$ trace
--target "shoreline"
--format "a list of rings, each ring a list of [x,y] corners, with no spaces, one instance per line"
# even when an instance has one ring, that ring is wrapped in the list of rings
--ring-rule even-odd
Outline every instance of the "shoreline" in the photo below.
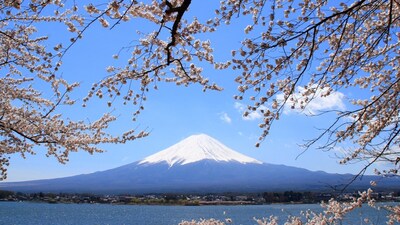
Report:
[[[28,203],[33,203],[56,204],[73,204],[80,205],[78,204],[99,205],[112,205],[143,206],[200,206],[198,207],[205,206],[230,206],[261,205],[295,205],[308,204],[312,205],[317,204],[321,204],[321,202],[284,202],[264,203],[260,203],[241,201],[228,201],[218,202],[220,201],[212,202],[214,201],[208,202],[199,202],[198,204],[194,204],[188,203],[189,204],[167,203],[128,203],[120,203],[122,202],[115,203],[111,203],[89,202],[83,202],[61,201],[57,201],[23,200],[17,200],[19,201],[12,200],[8,200],[0,199],[0,203],[5,202],[13,202],[17,203],[21,202]],[[376,201],[382,203],[391,203],[400,202],[400,201],[389,200],[385,201]],[[346,200],[341,202],[347,202]]]
[[[0,191],[0,201],[21,202],[39,202],[53,204],[61,203],[70,204],[80,204],[84,203],[93,204],[132,205],[174,205],[191,206],[224,205],[252,205],[295,204],[319,204],[334,199],[341,202],[348,202],[359,196],[359,193],[346,193],[338,194],[328,193],[296,192],[291,191],[279,192],[247,193],[202,194],[174,194],[170,193],[160,194],[132,195],[127,194],[119,195],[98,195],[90,193],[45,193],[41,192],[37,193],[26,193],[6,191]],[[373,193],[373,198],[378,202],[400,202],[400,191],[396,192],[387,192]]]

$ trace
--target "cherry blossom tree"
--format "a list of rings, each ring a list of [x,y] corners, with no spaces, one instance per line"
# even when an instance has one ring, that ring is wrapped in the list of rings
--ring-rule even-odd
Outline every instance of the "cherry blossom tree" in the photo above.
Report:
[[[131,102],[138,106],[133,119],[143,110],[147,92],[157,88],[158,83],[167,82],[183,85],[200,84],[206,90],[223,90],[220,86],[210,81],[203,73],[204,66],[212,66],[217,70],[232,70],[237,73],[233,79],[238,83],[238,94],[234,97],[249,104],[244,116],[258,110],[263,116],[258,147],[268,135],[274,122],[287,110],[308,112],[307,108],[316,98],[326,98],[342,90],[362,92],[365,98],[350,99],[351,107],[319,113],[331,113],[336,117],[329,126],[324,128],[319,135],[305,144],[306,149],[314,145],[322,149],[346,148],[348,152],[341,162],[346,163],[358,160],[368,160],[366,168],[380,160],[391,163],[393,169],[380,172],[397,175],[399,166],[399,94],[400,89],[399,58],[399,29],[400,3],[396,0],[358,0],[350,1],[304,0],[299,1],[225,0],[221,1],[213,16],[203,21],[195,17],[188,17],[192,4],[192,0],[156,0],[139,2],[134,0],[89,1],[84,3],[73,1],[47,0],[38,1],[0,0],[1,70],[5,75],[1,80],[1,164],[4,175],[8,154],[32,152],[36,144],[47,147],[49,155],[54,155],[62,162],[68,159],[68,152],[82,149],[90,152],[98,151],[94,144],[109,142],[123,142],[147,135],[130,131],[118,137],[109,136],[105,130],[114,117],[106,115],[94,124],[70,121],[55,113],[55,108],[61,104],[75,104],[67,95],[79,84],[70,84],[56,75],[62,63],[62,58],[75,43],[85,36],[85,32],[98,22],[107,30],[132,20],[140,20],[154,28],[152,32],[137,31],[136,45],[126,47],[131,53],[123,67],[110,65],[107,69],[109,75],[94,85],[84,100],[84,104],[95,96],[100,98],[120,96],[126,103]],[[231,51],[231,58],[223,62],[215,61],[212,42],[203,38],[205,34],[216,32],[223,26],[242,26],[235,21],[248,22],[243,27],[244,38],[239,46]],[[64,23],[73,36],[69,43],[62,43],[50,49],[42,43],[48,38],[35,36],[37,29],[35,25],[40,22],[50,22]],[[38,79],[48,84],[55,95],[47,98],[29,84]],[[141,86],[136,90],[127,84],[135,81]],[[128,88],[127,92],[121,92],[121,88]]]
[[[7,178],[7,168],[10,154],[20,154],[23,158],[27,153],[35,155],[35,149],[40,148],[48,149],[46,155],[56,157],[60,163],[65,163],[68,159],[69,153],[81,150],[91,153],[103,151],[97,145],[103,143],[123,143],[127,141],[146,136],[147,132],[128,131],[117,136],[107,133],[107,128],[116,118],[110,114],[106,114],[94,122],[75,121],[64,117],[56,108],[76,104],[68,95],[78,86],[77,82],[71,84],[56,75],[61,63],[61,59],[66,50],[61,44],[49,49],[43,43],[49,38],[45,36],[38,36],[35,25],[39,23],[64,23],[73,31],[72,21],[82,22],[80,17],[73,15],[77,8],[66,9],[61,1],[29,1],[29,4],[21,1],[7,0],[0,2],[0,69],[1,73],[0,84],[0,180]],[[41,82],[45,84],[52,94],[48,95],[43,94],[43,90],[36,89],[34,85]],[[57,10],[52,14],[44,14],[48,8]]]
[[[114,136],[107,132],[108,127],[116,118],[108,114],[91,123],[71,120],[62,115],[57,108],[77,104],[69,95],[79,84],[62,79],[57,72],[62,65],[63,56],[97,23],[108,29],[137,19],[155,28],[150,33],[138,30],[135,45],[126,47],[131,53],[123,67],[110,65],[107,69],[109,75],[95,84],[84,99],[83,107],[93,97],[121,97],[126,103],[131,102],[137,106],[134,118],[143,110],[147,92],[157,88],[158,83],[167,82],[179,85],[199,84],[206,90],[223,90],[220,86],[210,81],[203,72],[204,66],[211,66],[218,70],[232,70],[237,73],[233,79],[238,83],[238,93],[234,98],[248,104],[244,117],[258,110],[263,116],[258,147],[268,135],[273,125],[287,109],[316,115],[330,113],[336,118],[316,137],[305,143],[305,149],[314,146],[327,150],[338,148],[347,149],[347,154],[343,156],[342,164],[364,159],[369,162],[361,173],[378,161],[390,162],[393,169],[376,172],[398,176],[400,156],[399,94],[400,90],[399,56],[400,42],[400,2],[396,0],[362,0],[344,1],[322,0],[252,0],[221,0],[218,8],[209,10],[215,14],[205,21],[187,16],[192,10],[192,0],[156,0],[139,2],[135,0],[74,1],[48,0],[0,0],[0,7],[0,121],[0,179],[5,179],[10,154],[35,154],[37,148],[45,148],[48,156],[54,156],[62,163],[68,161],[69,152],[81,150],[91,153],[103,151],[97,146],[102,143],[122,143],[146,136],[146,132],[133,130]],[[204,34],[211,34],[223,26],[242,26],[245,37],[237,48],[230,52],[231,58],[223,62],[215,61],[212,42],[204,39]],[[308,107],[317,99],[334,95],[339,91],[354,91],[363,93],[363,98],[350,99],[351,107],[323,112],[309,112]],[[325,214],[314,214],[307,217],[308,224],[340,220],[344,214],[366,201],[368,195],[364,193],[351,203],[341,204],[333,200],[323,206],[327,209]],[[40,35],[39,28],[40,23],[64,23],[72,37],[69,42],[50,46],[46,44],[48,37]],[[394,205],[391,209],[390,223],[399,222],[399,207]],[[215,220],[185,222],[181,224],[224,224]],[[257,221],[258,224],[277,224],[276,217]],[[53,94],[44,94],[37,86],[38,82],[44,84]],[[291,218],[288,224],[300,224],[299,218]],[[135,81],[140,87],[136,90],[130,84]]]
[[[399,59],[399,29],[400,3],[396,1],[366,0],[340,2],[324,0],[283,1],[279,0],[267,1],[231,0],[221,1],[219,7],[215,11],[215,16],[206,21],[185,17],[185,13],[190,12],[191,0],[164,1],[147,2],[125,1],[112,1],[106,6],[87,5],[85,9],[93,19],[98,19],[104,27],[112,27],[121,22],[136,18],[143,18],[156,27],[152,33],[140,33],[139,44],[132,46],[132,55],[125,67],[119,68],[109,67],[110,75],[93,88],[86,101],[93,95],[102,96],[104,91],[112,95],[120,95],[119,88],[129,80],[137,80],[141,83],[140,94],[129,93],[123,99],[139,104],[138,113],[143,109],[141,102],[145,93],[159,82],[172,82],[182,86],[197,83],[203,85],[204,89],[221,90],[221,88],[204,77],[202,66],[206,62],[218,70],[232,69],[238,73],[233,79],[238,83],[238,93],[235,99],[244,101],[249,104],[244,116],[259,110],[263,115],[263,121],[259,126],[262,130],[257,147],[267,137],[274,122],[279,119],[286,109],[307,112],[307,108],[316,98],[327,98],[341,90],[345,90],[362,92],[367,98],[356,98],[349,101],[352,106],[344,109],[314,113],[333,113],[336,117],[329,126],[324,128],[318,136],[305,143],[306,149],[312,146],[327,150],[338,148],[346,149],[348,154],[344,155],[341,164],[366,159],[368,163],[360,175],[371,165],[381,160],[392,164],[392,169],[376,173],[398,174],[399,150],[399,92],[400,88]],[[248,22],[242,31],[247,35],[240,46],[231,52],[232,58],[225,62],[215,62],[213,54],[212,42],[198,38],[201,34],[217,32],[219,27],[232,24],[239,20]]]

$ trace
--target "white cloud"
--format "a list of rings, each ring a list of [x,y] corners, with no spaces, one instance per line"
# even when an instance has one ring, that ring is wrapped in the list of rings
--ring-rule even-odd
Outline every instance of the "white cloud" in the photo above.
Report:
[[[123,157],[121,161],[123,162],[127,162],[126,161],[130,160],[130,157],[126,156],[124,157]]]
[[[336,91],[332,91],[329,95],[325,97],[321,97],[321,95],[328,91],[328,88],[324,88],[322,89],[318,89],[312,101],[308,103],[304,109],[301,109],[299,105],[297,104],[295,109],[291,111],[290,107],[294,101],[288,101],[284,111],[286,114],[292,111],[300,112],[306,114],[315,114],[322,111],[338,109],[343,110],[345,109],[345,105],[343,101],[345,97],[343,93]],[[302,94],[306,90],[302,87],[298,87],[296,93],[291,96],[299,101],[305,98]],[[277,97],[278,102],[283,102],[283,94],[279,94]]]
[[[226,112],[223,112],[219,114],[220,116],[219,118],[224,122],[229,124],[233,121],[232,120]]]
[[[260,111],[260,110],[264,110],[267,108],[264,106],[260,106],[256,111],[252,111],[246,116],[242,116],[243,120],[247,120],[249,121],[253,120],[260,119],[264,116],[263,115]],[[236,109],[243,115],[243,114],[247,109],[246,105],[243,104],[238,102],[235,102],[234,107]]]
[[[342,110],[346,109],[344,101],[345,96],[343,93],[336,91],[332,91],[329,95],[325,97],[321,97],[321,95],[328,91],[328,88],[324,88],[322,89],[318,89],[315,95],[310,103],[309,102],[303,110],[297,103],[295,110],[290,108],[293,102],[294,101],[287,101],[284,109],[284,113],[288,114],[291,112],[296,112],[311,115],[324,111],[329,110]],[[261,110],[265,110],[269,107],[263,105],[259,107],[256,111],[250,111],[246,118],[243,114],[247,111],[247,106],[244,104],[238,102],[234,102],[234,107],[238,112],[242,114],[242,118],[244,120],[250,121],[259,119],[263,118],[263,113],[262,115]],[[292,97],[300,102],[305,97],[301,95],[306,91],[303,87],[298,87],[297,92],[292,95]],[[277,102],[283,102],[283,94],[277,94]]]

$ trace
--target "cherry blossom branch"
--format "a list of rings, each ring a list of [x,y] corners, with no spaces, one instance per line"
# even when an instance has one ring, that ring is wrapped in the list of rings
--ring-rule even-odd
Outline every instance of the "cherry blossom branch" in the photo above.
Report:
[[[166,1],[166,5],[167,3],[168,8],[165,12],[167,15],[175,12],[177,13],[171,32],[171,40],[164,49],[167,51],[167,61],[168,65],[172,62],[171,59],[171,52],[170,48],[176,45],[176,37],[178,32],[178,28],[182,18],[184,14],[190,5],[191,4],[191,0],[184,0],[181,6],[177,7],[173,7],[171,3],[167,0]]]
[[[345,191],[354,181],[365,173],[368,168],[376,163],[384,154],[390,147],[393,141],[397,138],[400,133],[400,130],[397,123],[394,129],[393,128],[394,132],[389,136],[389,138],[386,144],[382,149],[368,164],[362,168],[360,172],[354,176],[350,182],[346,184],[342,191]]]

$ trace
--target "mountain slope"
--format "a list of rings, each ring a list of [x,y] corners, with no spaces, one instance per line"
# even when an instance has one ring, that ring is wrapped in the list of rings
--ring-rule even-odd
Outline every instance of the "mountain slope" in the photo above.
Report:
[[[113,169],[95,173],[55,179],[8,183],[0,182],[0,189],[28,192],[80,192],[103,193],[156,193],[179,192],[201,193],[222,192],[241,192],[284,191],[288,190],[299,191],[319,191],[330,190],[334,187],[340,188],[347,184],[353,177],[352,175],[329,174],[324,172],[314,172],[304,169],[280,165],[266,164],[236,152],[232,150],[215,140],[205,135],[194,135],[167,149],[150,156],[141,161],[136,162]],[[377,178],[372,176],[364,176],[362,180],[356,181],[350,186],[354,189],[365,189],[369,187],[369,181]],[[392,189],[398,189],[400,183],[399,179],[387,179],[379,184],[379,188]]]

